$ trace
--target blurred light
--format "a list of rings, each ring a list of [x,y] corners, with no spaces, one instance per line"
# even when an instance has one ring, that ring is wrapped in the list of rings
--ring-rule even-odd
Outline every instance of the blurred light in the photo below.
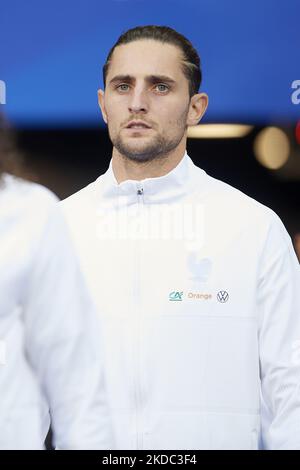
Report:
[[[254,152],[257,159],[261,164],[267,168],[274,170],[278,169],[284,165],[289,158],[290,150],[290,144],[289,140],[287,136],[281,129],[274,127],[268,127],[260,132],[257,136],[254,143]]]
[[[295,133],[296,139],[298,144],[300,145],[300,121],[299,121],[296,126]]]
[[[232,138],[243,137],[250,133],[254,126],[235,124],[201,124],[199,125],[189,127],[187,136],[190,138]]]

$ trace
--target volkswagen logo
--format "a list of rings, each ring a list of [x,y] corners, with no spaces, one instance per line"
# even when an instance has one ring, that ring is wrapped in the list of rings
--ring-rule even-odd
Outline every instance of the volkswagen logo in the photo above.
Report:
[[[229,296],[228,292],[221,290],[223,291],[219,291],[217,295],[217,298],[219,302],[223,303],[227,302],[227,301],[229,297]]]

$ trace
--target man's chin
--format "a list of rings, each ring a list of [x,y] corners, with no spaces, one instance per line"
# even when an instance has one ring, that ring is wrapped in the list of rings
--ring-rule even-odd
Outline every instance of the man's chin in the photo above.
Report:
[[[145,151],[139,150],[141,151],[126,151],[120,152],[124,157],[132,161],[143,163],[144,162],[148,162],[153,160],[159,156],[157,151],[153,152]]]
[[[150,146],[134,144],[134,145],[115,143],[114,145],[120,154],[124,157],[136,162],[147,162],[159,157],[160,154],[161,146]]]

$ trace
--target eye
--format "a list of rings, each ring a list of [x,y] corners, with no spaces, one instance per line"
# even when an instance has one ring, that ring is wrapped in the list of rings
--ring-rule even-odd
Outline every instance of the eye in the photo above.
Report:
[[[159,90],[157,91],[164,92],[165,92],[169,90],[169,87],[167,85],[163,84],[157,84],[155,87]]]
[[[119,85],[116,87],[117,90],[122,91],[127,91],[129,86],[129,85],[124,83]]]

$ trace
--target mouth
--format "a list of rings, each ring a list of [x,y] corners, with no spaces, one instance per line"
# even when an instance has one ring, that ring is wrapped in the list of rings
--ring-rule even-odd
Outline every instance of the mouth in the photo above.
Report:
[[[142,121],[132,121],[127,125],[126,129],[144,130],[151,129],[151,127],[149,125]]]
[[[138,134],[148,132],[152,129],[151,128],[143,127],[129,127],[131,128],[126,128],[124,129],[130,133],[128,134]]]

